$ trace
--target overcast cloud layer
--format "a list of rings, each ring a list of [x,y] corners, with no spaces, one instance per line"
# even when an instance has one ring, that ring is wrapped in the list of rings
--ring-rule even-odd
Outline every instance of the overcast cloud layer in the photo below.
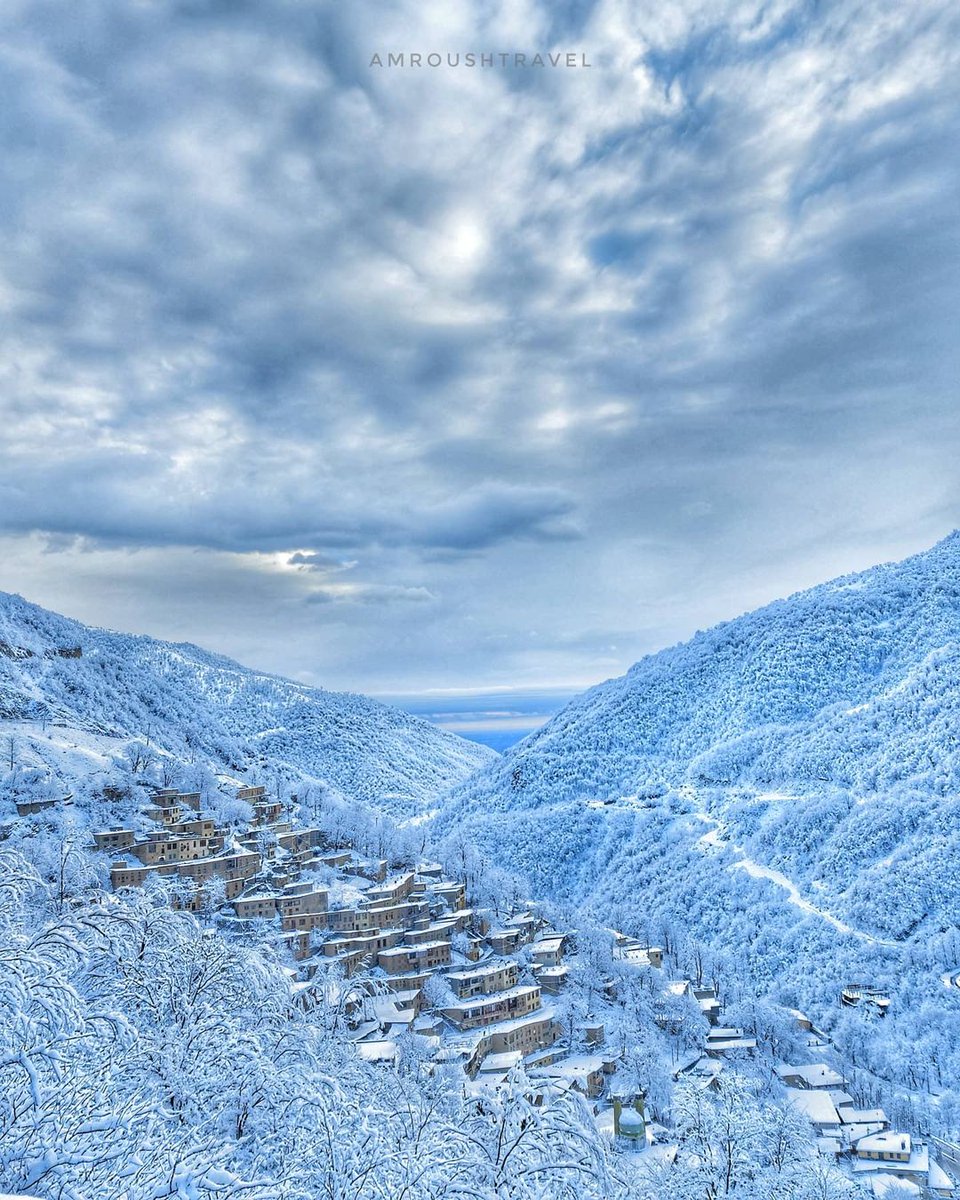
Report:
[[[808,2],[573,0],[259,0],[255,3],[6,0],[0,25],[0,586],[88,621],[198,642],[310,682],[373,691],[587,683],[621,671],[642,653],[795,588],[921,548],[959,524],[960,28],[950,0]],[[382,69],[368,65],[374,52],[585,52],[590,69]]]

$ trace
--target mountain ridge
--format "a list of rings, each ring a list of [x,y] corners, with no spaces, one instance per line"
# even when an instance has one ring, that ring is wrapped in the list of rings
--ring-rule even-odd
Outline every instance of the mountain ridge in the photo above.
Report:
[[[951,654],[960,641],[960,534],[953,533],[930,550],[902,561],[838,578],[697,633],[693,638],[640,659],[625,674],[588,689],[489,768],[502,777],[535,754],[565,752],[573,730],[582,738],[578,748],[603,743],[594,730],[598,717],[633,719],[621,747],[630,757],[628,765],[612,763],[609,752],[596,773],[578,771],[576,781],[584,792],[659,781],[642,777],[645,764],[677,784],[699,755],[712,755],[733,738],[753,736],[761,726],[793,726],[842,706],[883,701],[893,686],[905,686],[911,673],[936,667],[936,654]],[[919,567],[922,578],[912,608],[921,610],[885,634],[882,620],[865,618],[858,629],[851,629],[851,598],[869,582],[894,580],[894,587],[882,589],[870,602],[880,615],[894,616],[903,574]],[[694,687],[677,688],[677,676],[681,673],[703,693],[714,687],[713,703],[691,703]],[[659,720],[648,702],[655,691]],[[929,576],[943,572],[944,580],[932,581]],[[772,663],[774,653],[784,661]]]
[[[49,730],[81,731],[101,740],[99,749],[106,763],[125,739],[147,739],[160,752],[182,763],[201,761],[213,771],[257,771],[267,763],[289,777],[319,778],[360,802],[400,815],[422,811],[441,793],[496,754],[384,703],[356,694],[316,688],[252,668],[188,642],[176,643],[89,626],[45,609],[14,593],[0,593],[0,731],[18,725],[18,737],[32,745],[38,764],[54,769]]]
[[[534,893],[585,906],[594,916],[638,936],[663,936],[682,926],[723,956],[742,958],[755,982],[772,987],[780,1000],[829,1018],[834,997],[849,978],[877,978],[893,987],[908,956],[939,946],[960,926],[960,883],[953,868],[960,848],[960,534],[954,533],[918,555],[829,581],[717,626],[634,664],[627,672],[580,695],[543,727],[450,792],[436,819],[435,832],[474,840],[489,857],[526,876]]]

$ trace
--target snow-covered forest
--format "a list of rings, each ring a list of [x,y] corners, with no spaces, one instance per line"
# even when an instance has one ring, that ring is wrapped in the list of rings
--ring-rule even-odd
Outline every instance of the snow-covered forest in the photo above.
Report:
[[[119,739],[148,742],[150,754],[216,771],[253,772],[269,762],[272,773],[288,781],[320,774],[338,788],[385,811],[420,811],[449,787],[495,757],[494,753],[396,709],[359,695],[323,691],[249,669],[193,645],[167,643],[93,628],[50,612],[8,593],[0,593],[0,719],[5,737],[20,736],[25,764],[36,762],[68,785],[73,772],[104,766],[116,752]]]
[[[915,559],[816,589],[699,636],[587,694],[502,758],[365,698],[326,693],[253,672],[197,649],[91,630],[9,596],[0,607],[0,1189],[45,1200],[453,1198],[654,1197],[807,1200],[863,1195],[849,1129],[874,1127],[865,1117],[813,1124],[790,1079],[814,1058],[835,1081],[827,1099],[912,1138],[960,1140],[960,900],[956,876],[957,656],[960,639],[960,538]],[[237,900],[273,902],[302,870],[334,910],[367,904],[350,855],[406,872],[435,859],[467,892],[443,968],[418,982],[426,1023],[391,1027],[359,1051],[352,1007],[391,990],[376,955],[358,968],[336,939],[238,920]],[[549,998],[550,1054],[506,1054],[496,1076],[466,1068],[448,1014],[457,1009],[450,968],[513,963],[505,998],[538,990],[550,931],[573,947],[554,969],[557,993]],[[149,865],[151,840],[199,835],[215,837],[214,855],[255,858],[247,878],[198,886],[137,863],[130,884],[120,846],[134,846]],[[644,1156],[619,1133],[610,1107],[621,1094],[644,1112]],[[596,1043],[614,1075],[591,1086],[557,1086],[565,1062],[588,1073]],[[162,796],[190,797],[197,817],[162,813]],[[531,923],[530,938],[492,952],[512,922]],[[414,948],[437,927],[404,934]]]
[[[670,1082],[670,1046],[654,1017],[655,992],[642,984],[622,1006],[616,1036],[629,1040],[629,1061],[653,1111],[675,1112],[676,1137],[689,1151],[674,1163],[653,1161],[642,1172],[603,1135],[585,1098],[575,1091],[533,1095],[522,1065],[480,1100],[466,1092],[460,1067],[434,1065],[417,1037],[401,1038],[393,1066],[364,1062],[346,1029],[344,989],[364,986],[332,971],[319,973],[308,988],[297,988],[277,953],[225,939],[210,920],[172,910],[162,886],[116,897],[100,889],[94,857],[64,844],[77,830],[49,818],[46,830],[28,837],[15,830],[0,855],[0,1181],[4,1187],[49,1200],[226,1200],[237,1197],[274,1200],[431,1198],[538,1200],[587,1197],[650,1200],[668,1193],[690,1200],[716,1195],[803,1200],[860,1194],[829,1165],[815,1157],[811,1127],[789,1108],[764,1064],[745,1063],[724,1073],[716,1095],[707,1100],[697,1084]],[[703,1019],[679,1006],[674,1016],[680,1043],[696,1040]],[[570,1019],[596,989],[596,979],[587,972],[566,997]]]
[[[737,619],[637,663],[627,675],[587,692],[536,733],[454,790],[438,817],[439,830],[457,827],[530,879],[534,889],[605,915],[628,932],[682,926],[767,995],[809,1012],[845,1046],[864,1070],[913,1094],[929,1084],[952,1113],[960,1087],[960,993],[941,982],[960,962],[960,877],[957,872],[960,772],[960,535],[955,534],[924,554],[829,583]],[[886,988],[893,998],[884,1023],[841,1009],[836,997],[851,978]]]

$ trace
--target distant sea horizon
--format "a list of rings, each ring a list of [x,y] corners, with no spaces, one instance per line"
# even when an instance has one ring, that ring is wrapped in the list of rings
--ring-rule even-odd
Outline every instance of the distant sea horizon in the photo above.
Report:
[[[582,689],[573,687],[529,689],[493,689],[477,691],[423,693],[410,695],[382,694],[376,697],[460,736],[502,752],[545,724]]]

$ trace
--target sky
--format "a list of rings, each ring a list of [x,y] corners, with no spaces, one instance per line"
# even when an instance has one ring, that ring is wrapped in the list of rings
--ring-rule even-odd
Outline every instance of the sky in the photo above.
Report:
[[[573,690],[622,672],[638,657],[798,588],[923,549],[960,524],[960,238],[960,8],[946,0],[678,0],[668,5],[647,0],[234,0],[9,0],[0,7],[0,587],[87,622],[199,644],[308,683],[398,697],[456,728],[495,712],[502,729],[540,717]],[[590,66],[451,66],[446,55],[569,53]],[[440,67],[377,66],[390,53],[441,54]]]

